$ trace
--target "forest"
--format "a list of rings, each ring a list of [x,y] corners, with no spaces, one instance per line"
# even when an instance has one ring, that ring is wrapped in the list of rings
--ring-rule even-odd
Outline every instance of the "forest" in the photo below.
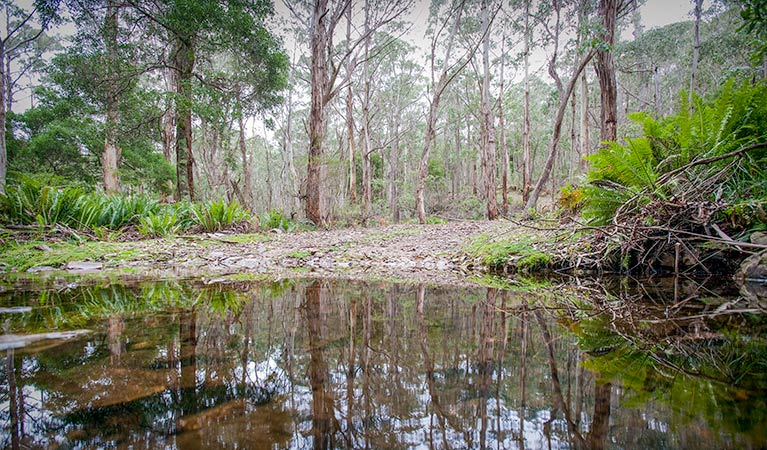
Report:
[[[767,6],[763,0],[692,0],[684,20],[651,29],[644,25],[641,0],[471,1],[288,0],[275,3],[258,0],[206,1],[178,0],[39,0],[31,3],[3,1],[4,27],[0,42],[0,118],[6,129],[0,140],[0,216],[6,225],[75,230],[98,238],[129,227],[144,236],[170,236],[189,229],[258,228],[287,230],[377,225],[402,222],[435,223],[466,219],[569,217],[587,226],[611,226],[627,235],[623,247],[643,247],[636,258],[670,251],[692,233],[731,243],[765,228],[767,129]],[[678,240],[657,241],[670,230],[681,233]]]

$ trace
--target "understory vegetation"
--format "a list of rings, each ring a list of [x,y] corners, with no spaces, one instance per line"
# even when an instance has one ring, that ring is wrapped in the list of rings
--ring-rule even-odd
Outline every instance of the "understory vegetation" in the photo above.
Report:
[[[737,83],[730,81],[709,101],[694,95],[692,105],[687,102],[687,94],[683,93],[676,114],[657,119],[642,112],[631,117],[641,128],[641,133],[620,143],[612,142],[589,158],[592,167],[588,175],[588,183],[583,186],[583,217],[589,224],[602,226],[594,241],[611,242],[614,248],[607,249],[608,242],[602,245],[608,255],[623,264],[625,270],[635,269],[658,270],[660,266],[708,271],[729,271],[722,259],[727,253],[740,251],[754,231],[767,230],[767,83]]]
[[[88,192],[81,187],[72,185],[52,186],[33,178],[20,175],[0,197],[0,220],[5,226],[19,230],[46,232],[80,232],[93,239],[102,240],[115,236],[113,232],[123,232],[136,231],[142,237],[167,237],[183,232],[215,232],[227,230],[245,232],[256,230],[260,227],[266,229],[279,228],[285,231],[298,229],[300,225],[276,212],[267,213],[261,218],[255,217],[236,200],[220,199],[203,203],[194,203],[187,201],[173,202],[163,202],[147,194],[119,194],[107,195],[96,192]]]

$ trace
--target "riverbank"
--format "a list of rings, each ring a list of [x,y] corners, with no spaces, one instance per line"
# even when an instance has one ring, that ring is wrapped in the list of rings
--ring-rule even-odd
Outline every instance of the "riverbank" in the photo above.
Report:
[[[520,223],[507,220],[492,221],[460,221],[431,225],[403,224],[369,228],[354,228],[286,233],[270,229],[259,233],[207,233],[184,235],[171,238],[130,240],[123,242],[79,239],[59,234],[4,234],[0,263],[3,278],[11,284],[51,280],[63,283],[116,278],[129,278],[155,280],[186,278],[225,281],[243,281],[302,277],[402,281],[471,286],[482,274],[533,273],[558,271],[577,275],[621,271],[621,264],[631,264],[630,256],[623,261],[607,258],[607,252],[614,251],[620,243],[605,230],[585,230],[568,221],[543,221]],[[701,257],[692,258],[686,249],[678,254],[647,262],[646,267],[667,272],[693,267]],[[707,251],[717,254],[706,258],[721,265],[720,275],[731,275],[746,254],[732,255],[731,249],[707,245]]]

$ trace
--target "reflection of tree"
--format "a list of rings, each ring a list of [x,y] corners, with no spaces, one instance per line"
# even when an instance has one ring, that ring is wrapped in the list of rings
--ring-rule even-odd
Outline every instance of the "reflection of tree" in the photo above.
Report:
[[[422,282],[417,288],[416,316],[418,327],[420,343],[424,364],[425,376],[433,410],[437,418],[438,423],[442,436],[443,444],[445,448],[451,448],[447,438],[447,425],[450,425],[454,430],[462,432],[462,427],[458,421],[450,416],[442,405],[437,387],[436,386],[434,372],[434,364],[431,358],[425,322],[424,312],[425,286]],[[430,429],[429,438],[433,445],[433,440],[432,429]]]
[[[20,449],[21,425],[20,415],[23,420],[23,410],[19,401],[20,397],[23,401],[23,392],[19,393],[17,390],[14,349],[7,349],[7,370],[9,394],[10,431],[11,443],[11,449],[16,450]]]
[[[571,438],[575,441],[577,448],[584,449],[589,448],[573,420],[569,405],[565,404],[554,351],[552,338],[547,325],[541,314],[541,310],[536,310],[534,313],[541,329],[546,347],[548,352],[548,359],[555,403],[555,408],[560,409],[564,414],[568,432]],[[609,407],[607,411],[609,415]]]
[[[323,290],[322,282],[316,281],[306,288],[305,307],[308,341],[308,347],[310,358],[308,373],[310,381],[312,394],[312,426],[313,448],[323,450],[335,447],[333,428],[334,410],[334,401],[332,395],[327,386],[329,374],[328,367],[323,354],[324,341],[322,333],[324,327],[322,310]]]
[[[486,299],[481,305],[480,322],[479,326],[478,365],[477,369],[479,374],[478,393],[479,398],[477,415],[480,417],[480,449],[486,448],[486,442],[488,427],[488,413],[487,406],[491,381],[494,370],[493,351],[494,353],[495,331],[493,326],[496,311],[497,289],[487,288]]]

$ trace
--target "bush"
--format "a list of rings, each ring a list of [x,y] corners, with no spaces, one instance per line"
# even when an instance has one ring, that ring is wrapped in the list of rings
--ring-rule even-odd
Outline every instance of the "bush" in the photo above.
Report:
[[[764,193],[767,186],[767,148],[761,147],[731,156],[726,155],[755,144],[767,143],[767,83],[736,85],[730,81],[712,100],[707,102],[695,96],[692,107],[686,102],[687,94],[682,93],[678,114],[657,120],[646,114],[632,114],[631,119],[642,125],[643,137],[625,139],[625,144],[612,143],[589,158],[593,167],[588,176],[590,183],[583,188],[586,201],[583,215],[593,224],[601,225],[630,216],[643,216],[647,221],[673,226],[672,221],[686,220],[706,202],[711,203],[713,214],[721,214],[723,209],[742,203],[764,202],[767,198]],[[681,208],[689,205],[691,209],[687,215],[680,214]],[[740,227],[754,227],[755,223],[742,223]]]
[[[228,227],[238,222],[249,219],[250,215],[239,203],[236,199],[228,202],[223,199],[196,206],[193,211],[198,224],[207,232],[214,232]]]
[[[165,211],[159,214],[149,213],[148,215],[140,217],[137,228],[142,235],[154,237],[165,237],[174,235],[183,228],[181,226],[178,221],[177,214],[172,211]]]
[[[584,200],[584,195],[583,190],[579,187],[573,186],[568,183],[560,189],[560,196],[558,202],[559,206],[567,212],[574,213],[578,211],[582,208]]]
[[[271,210],[263,215],[260,220],[260,227],[263,229],[278,229],[287,232],[294,231],[297,226],[293,220],[287,217],[285,217],[281,210]]]

